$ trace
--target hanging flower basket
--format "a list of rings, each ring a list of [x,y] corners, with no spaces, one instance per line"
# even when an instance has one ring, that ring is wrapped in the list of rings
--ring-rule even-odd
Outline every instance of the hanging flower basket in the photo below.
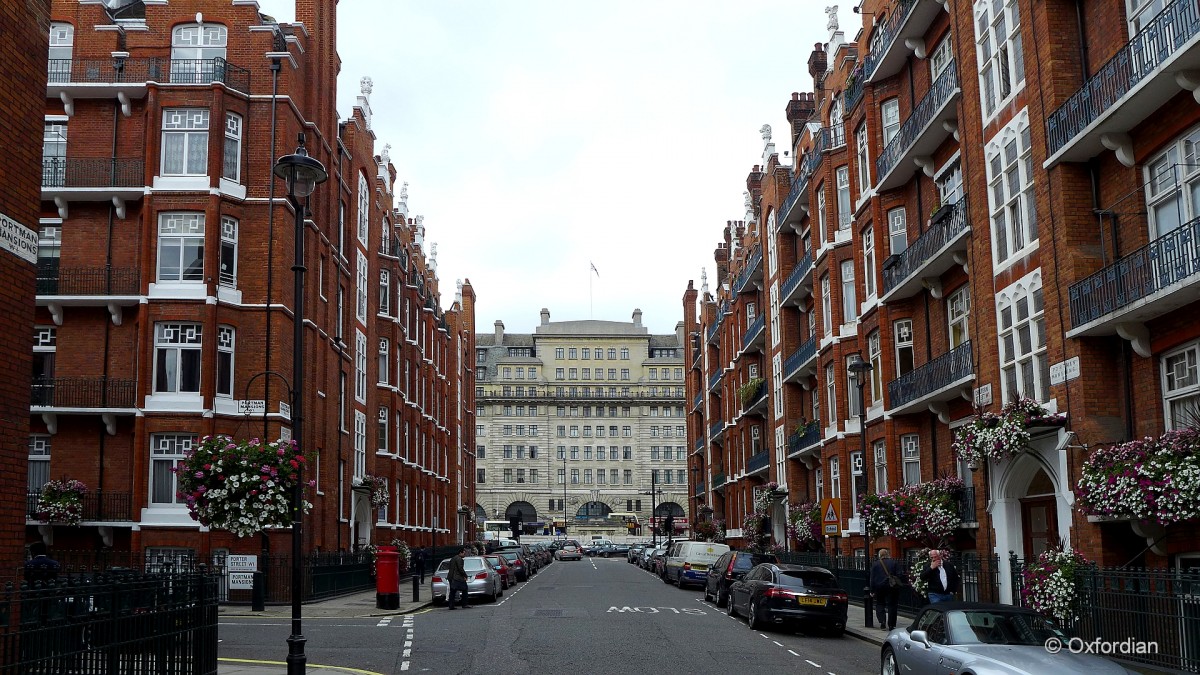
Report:
[[[64,478],[60,480],[50,480],[40,490],[36,510],[36,517],[43,522],[76,525],[82,520],[83,512],[83,497],[88,491],[87,485],[77,480]]]
[[[1022,398],[1005,406],[999,414],[983,412],[973,422],[962,427],[955,433],[953,448],[958,456],[974,465],[989,459],[997,461],[1003,460],[1027,449],[1030,441],[1029,427],[1062,426],[1067,418],[1065,414],[1053,414],[1032,399]]]
[[[1081,477],[1076,486],[1076,497],[1087,515],[1152,522],[1163,526],[1200,518],[1200,430],[1189,428],[1169,431],[1158,438],[1149,437],[1099,449],[1092,453],[1082,466]]]
[[[692,524],[692,532],[696,540],[707,542],[715,542],[718,533],[716,524],[712,521],[703,520]]]
[[[369,490],[371,503],[373,507],[378,508],[387,506],[390,502],[390,497],[387,480],[383,478],[367,474],[361,477],[358,482],[358,486]]]
[[[219,435],[203,437],[174,469],[178,479],[178,495],[185,500],[192,518],[209,528],[229,531],[240,537],[247,537],[270,527],[287,527],[293,525],[292,492],[298,486],[305,460],[293,440],[264,443],[257,438],[241,441]],[[302,498],[301,509],[305,514],[313,505]],[[309,480],[306,485],[312,488],[316,482]]]
[[[966,486],[959,477],[949,476],[931,482],[902,487],[890,493],[865,495],[859,506],[859,515],[864,521],[868,532],[873,536],[889,535],[904,540],[922,541],[935,544],[949,537],[961,523],[957,499]]]
[[[787,527],[787,536],[795,541],[799,550],[818,550],[823,542],[822,521],[819,503],[813,502],[806,503],[794,506],[789,510],[789,523]]]
[[[1037,561],[1022,570],[1023,585],[1021,595],[1024,604],[1038,612],[1065,622],[1072,622],[1079,614],[1081,595],[1081,577],[1091,563],[1078,550],[1049,549],[1039,555]]]

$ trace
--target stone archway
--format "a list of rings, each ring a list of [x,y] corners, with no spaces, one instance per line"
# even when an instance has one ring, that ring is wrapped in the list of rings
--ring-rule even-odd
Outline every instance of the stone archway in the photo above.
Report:
[[[534,522],[538,520],[536,508],[527,501],[516,501],[509,504],[505,512],[504,518],[507,520],[517,516],[521,522]]]
[[[612,508],[608,504],[598,501],[590,501],[583,504],[578,510],[575,516],[576,520],[606,520],[612,512]]]

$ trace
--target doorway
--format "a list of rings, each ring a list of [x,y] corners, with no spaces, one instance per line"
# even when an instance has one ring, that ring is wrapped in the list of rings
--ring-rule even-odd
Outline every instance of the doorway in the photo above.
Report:
[[[1039,468],[1030,481],[1025,497],[1020,499],[1021,507],[1024,556],[1027,561],[1034,560],[1043,552],[1060,544],[1058,529],[1057,500],[1055,496],[1053,483],[1045,471]]]

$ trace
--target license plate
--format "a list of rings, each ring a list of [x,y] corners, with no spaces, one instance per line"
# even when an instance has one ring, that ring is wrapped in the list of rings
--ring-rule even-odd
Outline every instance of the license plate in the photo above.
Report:
[[[705,571],[707,570],[707,566],[705,565],[692,565],[690,569],[693,571]]]
[[[809,606],[818,606],[823,607],[827,605],[827,598],[809,597],[797,597],[796,599],[798,604]]]

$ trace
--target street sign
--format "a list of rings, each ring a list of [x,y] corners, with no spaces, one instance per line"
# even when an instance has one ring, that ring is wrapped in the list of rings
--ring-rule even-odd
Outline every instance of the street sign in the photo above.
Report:
[[[257,571],[257,555],[228,555],[226,558],[226,569],[230,572],[252,572]]]
[[[1050,385],[1057,385],[1077,378],[1081,375],[1080,364],[1080,358],[1077,356],[1060,363],[1052,365],[1050,369]]]
[[[841,528],[840,505],[837,499],[830,498],[822,499],[821,506],[822,519],[824,534],[827,536],[839,534]]]
[[[253,573],[239,572],[232,572],[228,574],[229,580],[229,588],[232,590],[253,590]]]
[[[266,402],[263,400],[236,400],[238,413],[244,415],[261,415],[266,412]]]

